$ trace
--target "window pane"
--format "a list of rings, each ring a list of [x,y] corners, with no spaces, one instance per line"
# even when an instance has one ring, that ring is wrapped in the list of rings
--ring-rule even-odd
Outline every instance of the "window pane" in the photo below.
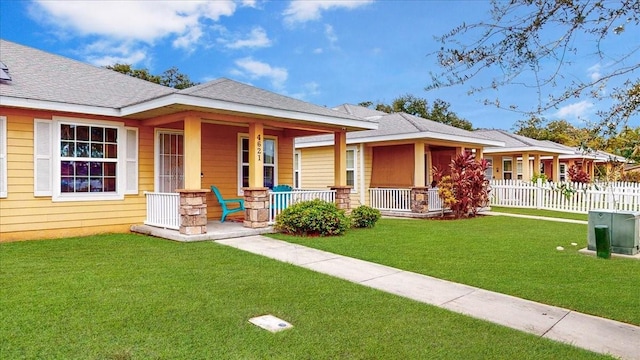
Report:
[[[104,128],[98,127],[91,127],[91,141],[94,142],[104,142]]]
[[[105,149],[104,157],[110,159],[116,159],[117,157],[117,145],[115,144],[106,144]]]
[[[503,163],[504,171],[512,171],[512,162],[510,161],[504,161]]]
[[[101,192],[103,191],[102,180],[104,179],[100,178],[91,178],[90,181],[90,187],[89,191],[92,192]]]
[[[85,141],[89,141],[89,127],[87,126],[77,126],[76,131],[76,140]]]
[[[249,166],[245,165],[243,165],[242,168],[242,186],[244,187],[248,187],[249,185]]]
[[[71,125],[63,124],[61,126],[61,139],[64,140],[74,140],[75,138],[75,127]]]
[[[60,155],[63,157],[73,157],[75,154],[75,143],[71,142],[62,142],[61,145],[61,150]]]
[[[275,141],[273,140],[268,139],[264,141],[264,163],[267,164],[274,164],[275,162]]]
[[[104,163],[104,175],[106,176],[115,177],[116,175],[116,163]]]
[[[274,167],[270,166],[265,166],[264,169],[264,186],[269,188],[272,189],[275,183],[275,176]]]
[[[300,153],[295,153],[294,156],[294,170],[299,170]]]
[[[103,187],[105,192],[115,192],[116,190],[116,179],[114,178],[105,178],[103,183]]]
[[[346,157],[346,167],[349,168],[353,169],[354,165],[354,151],[352,150],[347,150]]]
[[[98,144],[92,143],[91,146],[91,158],[103,158],[104,156],[104,151],[103,144]],[[110,145],[113,146],[115,145]]]
[[[117,141],[117,129],[111,128],[106,128],[105,131],[105,142],[116,143]]]
[[[242,138],[241,141],[242,155],[241,153],[242,159],[242,163],[249,163],[249,143],[247,138]]]
[[[354,171],[352,170],[347,170],[347,185],[350,186],[354,186]]]
[[[103,163],[99,162],[91,162],[90,165],[90,175],[93,176],[102,176],[103,172]]]
[[[89,167],[87,162],[75,162],[75,175],[78,176],[88,176],[89,172]]]
[[[89,144],[88,142],[78,142],[76,146],[76,150],[75,157],[89,157],[90,153],[90,149]]]

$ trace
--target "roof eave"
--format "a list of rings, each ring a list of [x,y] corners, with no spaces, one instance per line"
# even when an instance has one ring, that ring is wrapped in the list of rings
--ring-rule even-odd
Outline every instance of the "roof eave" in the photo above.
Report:
[[[414,140],[425,139],[444,140],[456,142],[486,146],[504,146],[503,142],[493,140],[468,137],[430,132],[422,132],[420,133],[394,134],[395,135],[370,136],[359,138],[350,138],[347,135],[347,144],[365,143],[391,141],[416,139]],[[306,148],[333,145],[333,140],[324,140],[320,141],[314,141],[297,144],[294,146],[297,148]]]
[[[240,113],[252,114],[269,117],[280,118],[333,125],[352,130],[377,130],[378,124],[373,122],[362,120],[327,116],[319,114],[313,114],[288,110],[264,107],[253,105],[236,103],[212,99],[207,99],[181,94],[172,94],[161,97],[137,104],[126,106],[121,109],[121,116],[128,116],[147,111],[170,106],[178,105],[202,107]]]
[[[44,110],[96,115],[105,116],[112,116],[117,117],[121,115],[119,109],[104,107],[57,102],[52,101],[29,99],[6,96],[0,96],[0,105],[10,107],[23,108],[39,110]]]
[[[524,147],[509,147],[485,148],[484,151],[486,153],[501,153],[514,152],[512,153],[521,152],[535,152],[554,153],[560,155],[564,154],[565,155],[571,155],[575,154],[572,151],[541,147],[531,146],[526,146]]]

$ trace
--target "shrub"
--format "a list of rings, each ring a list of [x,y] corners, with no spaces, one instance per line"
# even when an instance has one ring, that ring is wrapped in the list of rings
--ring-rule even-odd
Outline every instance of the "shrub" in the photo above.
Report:
[[[485,177],[485,172],[488,166],[485,159],[477,161],[472,153],[467,152],[458,155],[453,158],[449,166],[449,175],[445,175],[445,171],[440,169],[434,168],[434,175],[439,187],[439,196],[443,200],[444,204],[450,208],[456,218],[475,216],[478,208],[488,205],[489,182]]]
[[[296,235],[315,236],[340,235],[346,231],[350,225],[350,220],[343,211],[338,209],[334,203],[316,199],[315,200],[299,202],[285,209],[276,218],[275,229],[284,233]]]
[[[588,183],[590,182],[590,178],[588,174],[583,170],[579,168],[574,165],[573,165],[569,167],[568,171],[568,175],[571,182],[578,183]]]
[[[373,228],[378,220],[380,219],[381,215],[380,211],[371,207],[365,205],[361,205],[353,210],[351,214],[351,223],[353,227],[358,228]]]

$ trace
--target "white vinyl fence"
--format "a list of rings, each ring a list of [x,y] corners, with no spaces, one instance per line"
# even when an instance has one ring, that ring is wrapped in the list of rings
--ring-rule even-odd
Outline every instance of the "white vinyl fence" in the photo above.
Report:
[[[159,227],[178,230],[180,226],[180,217],[179,213],[180,195],[177,193],[165,193],[145,192],[146,200],[146,218],[143,224]]]
[[[335,203],[335,198],[336,190],[317,190],[295,189],[293,191],[287,192],[269,192],[269,202],[270,206],[268,223],[271,225],[275,223],[276,216],[289,206],[298,202],[319,199],[329,202]]]
[[[411,211],[411,189],[407,188],[369,188],[370,200],[370,206],[376,209],[384,211]],[[428,191],[428,207],[429,211],[441,211],[443,205],[441,200],[438,195],[438,188],[430,188]]]
[[[586,184],[562,182],[562,183],[543,182],[539,179],[537,183],[518,180],[492,180],[490,184],[491,190],[489,194],[491,206],[496,206],[531,208],[580,213],[586,213],[593,209],[640,211],[640,185],[636,183],[625,183],[619,182]]]

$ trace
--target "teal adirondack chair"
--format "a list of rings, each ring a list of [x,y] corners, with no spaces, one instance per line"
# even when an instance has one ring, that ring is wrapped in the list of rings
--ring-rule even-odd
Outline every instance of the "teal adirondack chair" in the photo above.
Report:
[[[221,222],[224,222],[227,215],[246,210],[245,209],[244,204],[244,199],[238,198],[224,199],[219,190],[216,186],[211,186],[211,190],[215,195],[222,208],[222,213]],[[228,207],[228,204],[234,204],[236,203],[239,205],[232,207]]]

